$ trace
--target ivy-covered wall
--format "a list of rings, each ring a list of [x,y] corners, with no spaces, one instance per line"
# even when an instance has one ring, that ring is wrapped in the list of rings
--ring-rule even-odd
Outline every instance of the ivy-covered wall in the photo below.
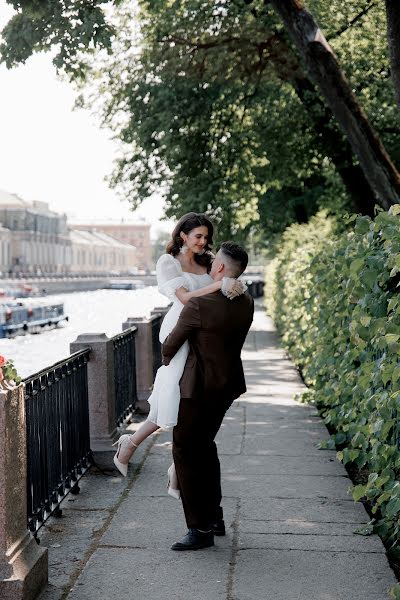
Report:
[[[392,552],[400,554],[400,480],[399,421],[400,409],[400,206],[396,205],[388,212],[379,212],[373,222],[367,217],[350,217],[351,231],[339,232],[334,221],[322,213],[304,225],[293,225],[285,232],[279,252],[267,269],[266,305],[282,336],[283,344],[300,369],[309,389],[303,400],[317,404],[326,423],[331,425],[336,432],[325,446],[331,447],[340,446],[337,457],[345,463],[353,462],[360,469],[368,469],[368,482],[353,488],[354,500],[368,499],[375,513],[374,530],[392,544]]]

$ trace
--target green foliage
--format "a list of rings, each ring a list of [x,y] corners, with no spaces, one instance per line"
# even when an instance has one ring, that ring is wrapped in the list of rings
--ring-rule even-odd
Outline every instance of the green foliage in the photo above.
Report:
[[[390,542],[392,552],[397,552],[400,536],[400,420],[400,298],[398,292],[400,277],[400,209],[397,205],[388,212],[379,212],[373,222],[367,217],[349,217],[355,228],[351,231],[340,232],[334,220],[320,213],[306,225],[293,225],[284,233],[282,247],[267,269],[267,306],[283,337],[283,343],[299,367],[310,389],[306,399],[318,405],[324,420],[337,431],[330,442],[340,444],[339,459],[346,463],[354,463],[359,469],[366,467],[369,473],[368,482],[353,487],[354,500],[366,499],[371,503],[373,512],[379,517],[373,528]]]
[[[3,381],[7,384],[11,382],[17,385],[23,380],[18,376],[17,371],[14,365],[14,359],[6,359],[2,356],[0,356],[1,361],[2,365],[0,368],[0,381]]]
[[[370,522],[355,529],[353,533],[364,536],[368,536],[373,534],[374,532],[374,526],[375,520],[370,521]]]
[[[0,54],[8,68],[24,62],[35,52],[48,50],[56,46],[58,49],[54,61],[55,66],[66,71],[72,77],[82,77],[84,73],[84,65],[81,54],[83,50],[89,52],[96,48],[106,48],[110,51],[112,37],[114,30],[106,21],[105,15],[101,6],[106,4],[109,0],[93,0],[89,1],[75,0],[6,0],[18,12],[11,19],[1,33],[4,42],[0,45]]]
[[[400,600],[400,584],[398,583],[396,584],[390,588],[390,597],[395,599],[396,600]]]
[[[259,212],[264,236],[263,243],[268,256],[274,256],[281,245],[281,235],[292,223],[307,223],[314,214],[325,208],[324,214],[339,215],[346,213],[349,207],[349,201],[342,182],[336,172],[332,168],[327,168],[319,175],[311,178],[298,188],[285,188],[281,190],[269,190],[259,201]]]

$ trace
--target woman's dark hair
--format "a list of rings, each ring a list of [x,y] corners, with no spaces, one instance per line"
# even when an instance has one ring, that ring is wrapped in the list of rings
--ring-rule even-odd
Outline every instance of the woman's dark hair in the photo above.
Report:
[[[205,226],[208,230],[208,237],[206,246],[204,248],[205,252],[201,255],[195,254],[194,258],[197,263],[203,266],[206,266],[208,271],[210,270],[213,258],[211,251],[211,247],[213,243],[213,225],[207,216],[203,213],[198,213],[190,212],[181,217],[175,227],[171,235],[171,239],[167,245],[166,249],[166,253],[170,254],[175,257],[179,254],[183,245],[183,241],[180,235],[181,231],[187,235],[194,229],[198,227]]]

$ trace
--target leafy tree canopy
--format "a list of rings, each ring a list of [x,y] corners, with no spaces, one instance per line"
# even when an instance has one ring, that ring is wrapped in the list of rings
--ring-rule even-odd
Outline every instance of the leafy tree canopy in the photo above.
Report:
[[[111,24],[107,22],[104,10],[104,6],[109,0],[6,0],[17,12],[2,31],[2,37],[4,41],[0,46],[1,58],[9,68],[26,61],[33,53],[48,50],[53,47],[57,47],[54,63],[58,69],[63,69],[72,77],[83,76],[83,66],[80,60],[80,52],[85,51],[92,51],[96,48],[105,48],[110,51],[113,36],[115,31]],[[113,4],[117,5],[121,2],[116,0]]]
[[[112,129],[120,143],[120,153],[110,182],[135,206],[160,189],[167,199],[167,215],[174,217],[190,210],[207,210],[220,224],[220,236],[245,240],[251,232],[258,231],[260,240],[271,233],[277,233],[290,222],[307,219],[321,204],[339,212],[351,205],[340,171],[341,156],[333,156],[332,148],[340,146],[341,135],[316,91],[303,86],[307,77],[279,19],[264,0],[253,0],[252,4],[239,0],[210,2],[201,0],[140,0],[134,9],[131,2],[114,2],[112,8],[101,0],[32,0],[23,2],[10,2],[19,12],[4,29],[2,55],[8,66],[25,60],[34,51],[57,45],[56,66],[84,82],[82,100],[99,114],[103,125]],[[393,157],[398,158],[399,117],[395,106],[389,72],[384,23],[384,6],[379,2],[331,0],[329,4],[320,0],[309,0],[308,4],[337,53],[344,69]],[[350,168],[356,161],[350,156]]]

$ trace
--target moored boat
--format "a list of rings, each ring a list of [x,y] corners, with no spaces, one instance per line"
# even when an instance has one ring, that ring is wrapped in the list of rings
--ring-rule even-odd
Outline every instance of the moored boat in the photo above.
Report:
[[[46,327],[53,327],[58,325],[62,321],[68,321],[68,317],[64,313],[64,303],[51,303],[37,299],[28,299],[0,298],[0,338],[9,337],[20,334],[28,333],[37,333],[41,331]]]
[[[142,289],[144,286],[144,281],[137,279],[136,280],[130,279],[125,280],[123,279],[117,279],[109,281],[108,289],[117,290],[131,290]]]

